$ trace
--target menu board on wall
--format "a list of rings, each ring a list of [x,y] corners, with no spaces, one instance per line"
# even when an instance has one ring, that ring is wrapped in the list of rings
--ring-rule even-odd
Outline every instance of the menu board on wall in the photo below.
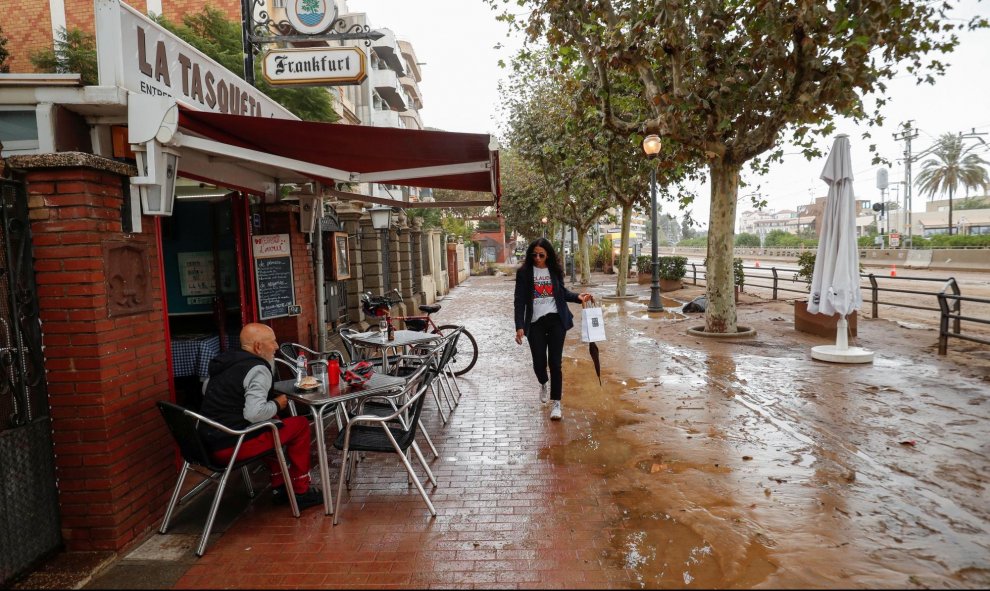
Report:
[[[213,252],[183,252],[177,253],[181,292],[182,296],[193,296],[214,295],[216,291]]]
[[[259,317],[263,320],[290,315],[295,307],[295,299],[291,255],[288,234],[252,236],[253,249],[255,260],[255,275],[258,295]]]

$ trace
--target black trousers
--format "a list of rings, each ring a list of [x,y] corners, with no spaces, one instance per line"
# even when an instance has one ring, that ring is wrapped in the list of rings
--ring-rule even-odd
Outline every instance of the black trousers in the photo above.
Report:
[[[533,360],[533,368],[540,385],[550,381],[550,396],[552,400],[561,400],[562,392],[562,352],[565,336],[565,332],[559,314],[552,313],[543,316],[531,324],[527,337]],[[549,364],[549,378],[546,372]]]

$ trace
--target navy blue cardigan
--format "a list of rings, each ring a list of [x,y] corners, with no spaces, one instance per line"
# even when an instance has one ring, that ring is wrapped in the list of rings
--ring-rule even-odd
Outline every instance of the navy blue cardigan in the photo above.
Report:
[[[524,329],[524,334],[528,334],[532,320],[534,293],[534,283],[532,267],[528,267],[524,265],[517,270],[515,283],[514,306],[515,329]],[[566,302],[581,303],[577,294],[566,289],[562,280],[552,272],[550,274],[556,306],[565,332],[574,326],[573,316],[568,307]]]

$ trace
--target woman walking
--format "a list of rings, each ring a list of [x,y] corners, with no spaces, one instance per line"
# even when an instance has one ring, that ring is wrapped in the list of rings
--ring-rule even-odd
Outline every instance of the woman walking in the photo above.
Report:
[[[539,238],[531,243],[527,249],[525,259],[515,275],[514,313],[517,344],[522,344],[523,337],[527,336],[533,360],[533,368],[540,385],[540,401],[545,404],[549,399],[553,401],[550,416],[551,420],[560,420],[562,416],[561,404],[562,386],[562,351],[566,331],[573,327],[573,317],[566,302],[583,303],[593,298],[589,293],[575,294],[565,288],[562,269],[552,245],[546,238]]]

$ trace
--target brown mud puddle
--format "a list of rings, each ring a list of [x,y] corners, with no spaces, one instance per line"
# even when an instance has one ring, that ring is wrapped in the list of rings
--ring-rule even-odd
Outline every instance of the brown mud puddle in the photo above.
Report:
[[[684,335],[684,322],[644,318],[641,302],[626,301],[605,306],[609,338],[623,346],[601,343],[604,385],[600,387],[585,345],[571,340],[565,350],[565,443],[542,449],[540,456],[562,466],[579,464],[604,483],[618,511],[602,533],[611,542],[600,558],[629,572],[641,587],[883,587],[984,586],[990,583],[988,524],[985,395],[960,382],[941,402],[952,415],[937,425],[922,424],[918,406],[927,406],[926,382],[945,382],[945,371],[924,351],[916,355],[883,355],[869,368],[837,367],[808,360],[809,341],[784,323],[773,324],[782,311],[771,307],[746,311],[759,319],[763,338],[745,344],[703,341]],[[932,467],[900,441],[923,436],[929,436]],[[957,434],[958,459],[936,443],[947,430]],[[964,377],[984,379],[983,367]],[[884,334],[874,342],[898,338]]]

